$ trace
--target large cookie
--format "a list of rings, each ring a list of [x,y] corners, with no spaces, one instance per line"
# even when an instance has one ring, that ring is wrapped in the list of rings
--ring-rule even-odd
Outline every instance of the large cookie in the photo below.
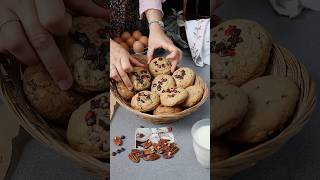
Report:
[[[203,88],[199,87],[201,86],[192,85],[194,86],[190,86],[186,88],[186,89],[188,93],[188,97],[182,105],[184,107],[188,108],[193,106],[199,102],[203,96]]]
[[[172,107],[172,106],[176,106],[182,103],[186,100],[188,96],[188,92],[185,89],[181,88],[172,88],[170,89],[169,89],[165,92],[160,95],[160,100],[162,105]]]
[[[167,107],[162,105],[159,105],[153,112],[154,115],[158,115],[171,114],[177,113],[182,111],[182,108],[178,106],[171,107]]]
[[[211,49],[211,61],[214,63],[210,66],[213,68],[213,80],[216,82],[227,82],[236,85],[240,85],[255,77],[262,75],[265,71],[269,59],[272,43],[270,36],[264,29],[262,26],[252,21],[240,19],[236,19],[227,21],[215,27],[211,33],[212,34]]]
[[[184,67],[177,69],[173,74],[172,76],[174,79],[176,83],[177,87],[186,88],[194,84],[195,76],[196,76],[194,71],[191,69],[187,67]]]
[[[212,135],[215,136],[219,136],[235,127],[238,123],[242,120],[246,113],[248,108],[248,96],[244,92],[244,91],[234,85],[218,83],[211,88],[212,92],[211,97],[210,95],[211,101],[211,108],[212,124],[213,128]]]
[[[146,90],[138,93],[132,98],[131,103],[132,108],[133,108],[141,112],[146,112],[154,110],[159,104],[160,102],[159,97],[155,92],[147,91]]]
[[[248,112],[246,116],[243,120],[237,127],[233,129],[229,135],[230,139],[234,142],[239,143],[256,143],[265,140],[279,130],[280,130],[285,123],[292,115],[295,109],[299,96],[299,90],[295,83],[291,80],[287,78],[283,77],[269,76],[264,76],[251,81],[243,85],[241,88],[243,90],[248,94],[250,100]]]
[[[136,93],[135,91],[131,90],[129,90],[126,86],[123,81],[118,82],[116,84],[117,90],[121,97],[126,100],[131,100],[132,98]]]
[[[171,62],[167,59],[163,57],[159,57],[154,59],[150,62],[149,66],[149,70],[152,76],[154,76],[154,77],[161,74],[170,74],[171,72]]]
[[[80,104],[86,100],[77,93],[69,90],[65,91],[61,90],[54,82],[45,68],[41,65],[37,65],[35,66],[31,66],[26,68],[24,72],[23,81],[23,88],[26,96],[29,101],[36,111],[40,113],[43,117],[56,123],[63,124],[67,123],[72,112],[77,109]]]
[[[67,61],[69,66],[72,70],[75,84],[75,88],[81,92],[86,92],[103,91],[107,89],[109,82],[108,65],[108,61],[109,55],[107,50],[108,50],[109,43],[107,34],[108,30],[106,21],[102,19],[93,18],[89,17],[77,17],[73,19],[73,26],[71,31],[68,36],[61,41],[60,48],[64,55]]]
[[[134,67],[132,71],[129,73],[129,77],[133,85],[133,89],[136,91],[141,91],[149,88],[151,84],[151,76],[149,72],[146,68],[138,67]]]
[[[161,95],[161,93],[165,92],[169,89],[176,87],[174,79],[169,75],[159,75],[155,77],[156,78],[152,81],[151,90],[151,91],[155,92],[159,95]]]
[[[79,151],[84,152],[98,158],[102,158],[106,159],[109,158],[109,128],[110,130],[109,121],[109,93],[104,93],[99,95],[82,105],[75,111],[73,113],[70,119],[67,132],[67,138],[70,145],[75,149]]]

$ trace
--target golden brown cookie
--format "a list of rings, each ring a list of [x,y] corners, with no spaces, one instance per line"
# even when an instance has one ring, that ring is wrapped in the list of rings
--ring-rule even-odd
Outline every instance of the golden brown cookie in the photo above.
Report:
[[[285,77],[269,76],[264,76],[248,82],[240,88],[249,96],[249,106],[248,111],[245,117],[236,128],[235,128],[230,132],[228,137],[235,143],[255,143],[260,142],[266,140],[276,132],[280,130],[286,122],[293,114],[299,97],[299,89],[295,83],[291,80]]]
[[[182,103],[186,100],[188,96],[188,92],[185,89],[181,88],[173,88],[169,89],[165,92],[160,95],[160,100],[162,105],[165,106],[170,106],[168,107],[176,106]]]
[[[132,98],[131,103],[131,107],[141,112],[146,112],[154,110],[159,104],[160,102],[159,97],[155,92],[147,91],[146,90],[138,93]]]
[[[132,71],[129,73],[129,77],[133,85],[133,89],[136,91],[140,91],[145,90],[149,88],[151,84],[151,76],[149,72],[146,68],[138,67],[134,67]]]
[[[161,74],[170,74],[171,72],[171,62],[167,59],[163,57],[159,57],[154,59],[150,62],[149,66],[149,70],[152,76],[154,76],[154,77]]]
[[[167,107],[162,105],[159,105],[153,112],[154,115],[158,115],[171,114],[177,113],[182,111],[182,108],[178,106],[171,107]]]
[[[41,65],[37,65],[35,66],[31,66],[26,68],[24,72],[23,81],[23,88],[26,96],[30,103],[35,109],[38,112],[45,118],[55,123],[64,124],[68,123],[69,118],[72,112],[77,109],[80,104],[86,100],[79,94],[72,91],[64,91],[59,88],[54,82],[45,68]]]
[[[159,95],[164,92],[168,90],[169,89],[176,87],[174,79],[169,75],[159,75],[155,77],[156,78],[152,81],[151,90],[151,91],[155,92]]]
[[[173,73],[172,77],[174,78],[177,87],[186,88],[194,84],[195,76],[196,78],[195,72],[191,69],[187,67],[183,67],[178,69]]]
[[[70,119],[67,131],[67,138],[70,145],[75,149],[79,151],[84,152],[98,158],[102,158],[106,159],[109,158],[109,131],[110,127],[109,122],[109,93],[104,93],[99,95],[88,101],[82,105],[75,111],[73,113]]]
[[[60,41],[60,48],[64,55],[70,68],[72,71],[76,90],[83,92],[88,92],[103,91],[108,88],[109,81],[109,77],[108,70],[109,72],[108,61],[109,56],[108,49],[109,41],[108,33],[107,24],[105,20],[96,18],[88,17],[77,17],[73,18],[72,29],[68,36]]]
[[[123,81],[118,82],[116,84],[117,90],[121,97],[126,100],[131,100],[131,99],[136,93],[135,91],[131,90],[128,89],[125,85]]]
[[[190,86],[186,88],[186,89],[188,93],[188,97],[184,103],[182,103],[182,107],[184,107],[188,108],[194,106],[196,104],[202,99],[203,95],[203,88],[202,88],[199,86],[193,85],[195,86]]]

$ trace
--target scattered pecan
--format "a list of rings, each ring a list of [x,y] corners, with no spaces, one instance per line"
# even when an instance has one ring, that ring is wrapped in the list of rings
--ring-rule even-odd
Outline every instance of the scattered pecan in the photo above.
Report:
[[[139,156],[133,153],[130,153],[128,156],[131,161],[135,163],[139,163],[140,161],[140,160]]]
[[[152,154],[148,155],[142,159],[146,160],[144,161],[152,161],[156,160],[160,158],[160,155],[158,154]]]
[[[143,148],[146,149],[148,149],[151,145],[152,147],[152,144],[149,140],[147,141],[143,144]]]
[[[114,136],[113,142],[115,145],[120,146],[122,145],[122,141],[121,137],[117,136],[115,138]]]

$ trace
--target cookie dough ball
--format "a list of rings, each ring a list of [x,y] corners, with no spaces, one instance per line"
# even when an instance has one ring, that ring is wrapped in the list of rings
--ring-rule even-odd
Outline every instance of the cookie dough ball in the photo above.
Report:
[[[149,70],[152,76],[154,76],[154,77],[161,74],[170,74],[171,72],[171,62],[167,59],[163,57],[159,57],[154,59],[150,62],[149,66]]]
[[[109,158],[109,131],[110,127],[109,122],[109,93],[103,93],[86,102],[86,103],[80,106],[77,110],[73,112],[71,117],[69,123],[67,131],[67,139],[70,145],[75,149],[81,152],[87,153],[94,157],[106,159]]]
[[[134,67],[132,71],[129,73],[129,77],[133,85],[134,90],[137,91],[141,91],[149,88],[151,84],[151,76],[149,72],[146,68],[138,67]]]
[[[169,75],[159,75],[152,81],[151,90],[151,91],[156,92],[160,97],[161,93],[165,92],[169,89],[176,87],[174,79]]]
[[[51,78],[49,74],[45,68],[41,65],[37,65],[35,66],[31,66],[26,68],[24,72],[23,81],[23,88],[26,96],[30,103],[34,108],[38,112],[45,118],[55,123],[62,124],[67,124],[70,116],[73,111],[78,108],[81,103],[85,101],[85,98],[76,93],[72,91],[64,91],[59,88]]]
[[[178,106],[172,107],[168,107],[161,105],[159,105],[153,112],[154,115],[159,115],[172,114],[177,113],[182,111],[182,108]]]
[[[182,106],[188,108],[194,106],[196,104],[202,99],[203,95],[203,88],[193,85],[195,86],[190,86],[186,88],[186,89],[188,93],[188,97],[184,103],[183,102]]]
[[[176,106],[182,103],[186,100],[188,96],[188,92],[185,89],[181,88],[172,88],[170,89],[169,89],[165,92],[160,95],[160,100],[162,105],[172,107],[172,106]]]
[[[227,82],[236,85],[241,85],[249,80],[259,76],[264,73],[269,60],[270,53],[272,46],[272,41],[268,32],[260,25],[252,21],[240,19],[233,19],[225,22],[215,27],[211,33],[212,37],[211,60],[214,63],[210,66],[213,68],[213,80],[217,82]]]
[[[194,71],[191,69],[187,67],[183,67],[178,69],[172,75],[176,83],[177,87],[186,88],[194,84],[195,76],[196,76]]]
[[[146,112],[154,110],[159,104],[160,102],[159,97],[155,92],[147,91],[142,91],[138,93],[132,98],[131,103],[132,108],[133,108],[141,112]]]
[[[212,93],[210,97],[211,99],[211,113],[213,130],[212,133],[213,136],[219,136],[225,133],[233,128],[240,123],[240,122],[244,117],[247,112],[248,108],[248,97],[243,90],[240,89],[240,88],[230,84],[225,84],[219,83],[214,85],[211,89],[212,89]]]
[[[126,100],[131,100],[131,99],[136,93],[135,91],[131,90],[128,89],[125,85],[123,81],[118,82],[116,84],[117,90],[121,97]]]
[[[257,143],[268,139],[272,135],[276,132],[281,129],[288,119],[293,115],[297,102],[299,98],[299,89],[295,83],[291,80],[285,77],[268,76],[264,76],[251,81],[243,85],[241,88],[248,95],[250,100],[248,112],[246,116],[236,128],[232,130],[229,136],[232,141],[236,143]]]
[[[109,77],[107,64],[109,56],[108,49],[108,44],[109,37],[106,35],[108,34],[107,23],[102,19],[87,17],[77,17],[73,19],[71,31],[68,36],[62,39],[60,43],[60,48],[63,53],[72,72],[74,77],[75,89],[81,92],[92,92],[103,91],[108,88],[109,81]]]

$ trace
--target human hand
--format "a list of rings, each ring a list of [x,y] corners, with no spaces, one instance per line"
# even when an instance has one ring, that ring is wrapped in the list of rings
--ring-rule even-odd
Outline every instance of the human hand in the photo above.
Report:
[[[178,63],[181,61],[182,57],[182,51],[174,45],[172,41],[170,39],[164,32],[160,26],[160,25],[156,23],[152,23],[149,27],[150,31],[149,37],[148,48],[147,56],[148,60],[148,64],[153,59],[153,55],[155,50],[159,48],[162,48],[169,52],[169,54],[166,58],[170,60],[172,65],[171,68],[171,72],[174,72]]]
[[[64,60],[62,55],[57,46],[52,35],[56,35],[59,36],[67,34],[72,25],[72,17],[66,11],[67,7],[84,15],[106,18],[108,14],[90,0],[22,0],[0,0],[0,53],[11,54],[17,58],[18,60],[27,65],[34,65],[42,62],[48,71],[52,78],[62,90],[68,90],[72,85],[73,79],[70,71]]]
[[[121,79],[129,90],[132,90],[133,86],[127,74],[127,73],[131,72],[133,68],[132,65],[143,67],[145,67],[145,65],[141,63],[136,59],[129,54],[127,50],[126,50],[120,45],[116,42],[111,39],[110,42],[110,49],[112,49],[112,51],[110,51],[110,77],[113,79],[117,81],[121,81]]]

